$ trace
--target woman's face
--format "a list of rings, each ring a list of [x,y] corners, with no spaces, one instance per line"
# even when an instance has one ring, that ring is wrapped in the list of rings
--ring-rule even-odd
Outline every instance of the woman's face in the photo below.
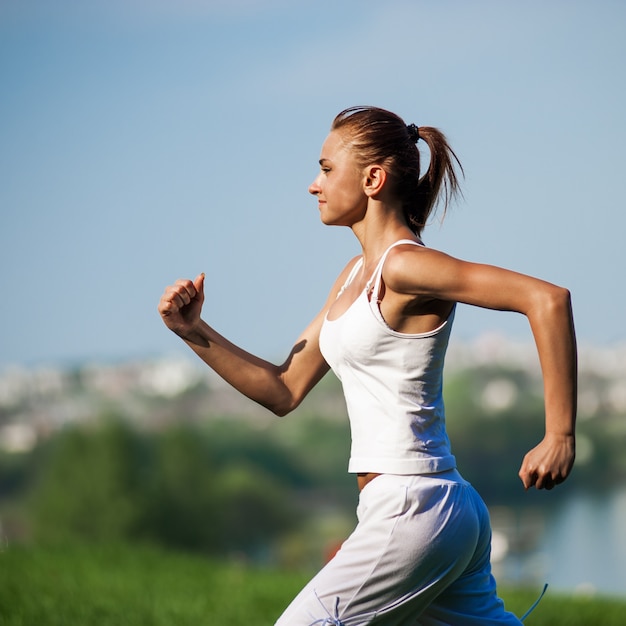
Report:
[[[328,225],[339,225],[350,226],[364,218],[367,205],[367,197],[364,191],[364,176],[363,169],[358,166],[352,153],[344,141],[340,131],[332,131],[328,136],[322,147],[320,161],[320,172],[309,188],[309,192],[317,197],[321,221]]]

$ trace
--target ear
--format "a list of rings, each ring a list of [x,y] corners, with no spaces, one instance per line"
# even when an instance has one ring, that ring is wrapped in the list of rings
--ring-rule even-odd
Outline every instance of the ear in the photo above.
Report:
[[[385,170],[380,165],[370,165],[365,168],[364,177],[364,190],[366,195],[370,197],[376,197],[382,190],[386,182],[387,174]]]

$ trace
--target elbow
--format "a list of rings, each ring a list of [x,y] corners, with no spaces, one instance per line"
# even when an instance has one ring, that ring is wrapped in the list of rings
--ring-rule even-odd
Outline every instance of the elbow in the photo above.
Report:
[[[276,417],[284,417],[293,411],[297,407],[292,405],[284,404],[275,404],[267,407]]]
[[[265,405],[267,409],[271,411],[276,417],[284,417],[296,409],[301,402],[291,396],[285,396],[285,397]]]
[[[276,416],[280,418],[284,417],[290,413],[293,409],[283,406],[272,406],[274,407],[269,407],[270,411]]]
[[[552,308],[559,311],[565,311],[569,315],[572,308],[572,303],[571,292],[567,288],[555,286],[552,291],[551,298]]]
[[[244,390],[240,389],[247,397],[273,414],[278,417],[283,417],[295,409],[301,401],[295,396],[294,392],[282,379],[279,368],[275,368],[271,370],[264,368],[259,376],[248,378],[249,387]]]
[[[567,321],[571,324],[572,316],[572,300],[570,291],[566,288],[555,285],[551,285],[546,289],[540,291],[534,307],[536,313],[540,312],[540,317],[546,320],[550,318],[557,320]]]
[[[277,417],[283,417],[294,411],[302,402],[306,396],[310,387],[287,381],[283,375],[279,373],[281,383],[273,392],[269,401],[265,406]]]

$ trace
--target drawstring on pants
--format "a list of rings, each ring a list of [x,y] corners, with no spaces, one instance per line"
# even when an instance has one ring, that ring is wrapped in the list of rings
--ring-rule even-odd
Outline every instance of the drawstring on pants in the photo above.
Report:
[[[316,620],[312,622],[310,626],[344,626],[343,622],[340,621],[339,616],[339,606],[340,598],[337,596],[335,600],[334,612],[334,616],[330,614],[328,610],[320,598],[316,591],[314,591],[316,597],[323,609],[327,612],[328,617],[321,618]]]
[[[313,591],[317,599],[327,616],[316,619],[311,615],[314,620],[311,622],[310,626],[358,626],[361,624],[367,623],[376,616],[376,611],[359,615],[353,615],[345,619],[340,619],[339,611],[340,597],[338,596],[335,598],[333,616],[329,611],[315,590]]]
[[[546,583],[539,597],[520,619],[523,622],[537,606],[543,597],[548,587],[548,584]]]

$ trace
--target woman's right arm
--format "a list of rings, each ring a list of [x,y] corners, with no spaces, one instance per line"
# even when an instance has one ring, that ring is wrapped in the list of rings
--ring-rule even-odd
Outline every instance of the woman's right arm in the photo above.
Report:
[[[319,349],[319,335],[327,308],[336,296],[351,264],[350,263],[337,280],[324,307],[299,337],[284,363],[276,365],[247,352],[229,341],[200,318],[204,297],[204,273],[192,280],[179,280],[166,289],[159,303],[158,310],[166,326],[183,339],[188,346],[210,367],[227,382],[243,394],[281,417],[297,407],[307,394],[327,372],[329,368]]]

